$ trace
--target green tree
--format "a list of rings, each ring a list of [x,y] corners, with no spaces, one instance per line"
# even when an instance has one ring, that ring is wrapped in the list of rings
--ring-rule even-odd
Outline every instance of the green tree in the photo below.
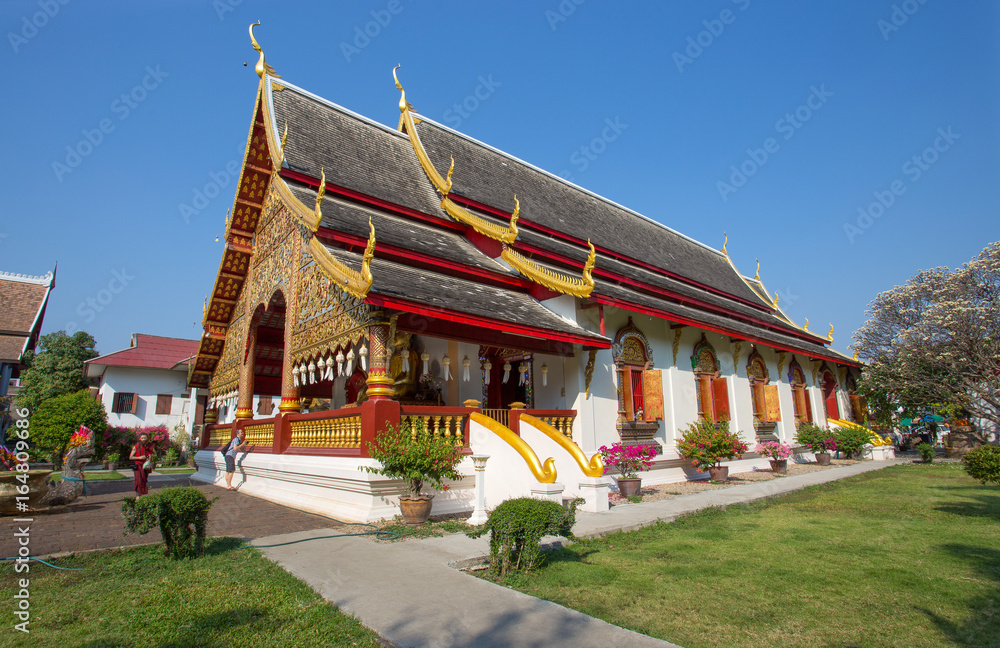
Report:
[[[29,351],[24,358],[28,367],[21,375],[21,381],[15,406],[35,412],[44,400],[59,396],[74,393],[89,386],[91,382],[84,377],[84,361],[97,357],[94,338],[88,333],[80,331],[69,337],[64,331],[59,331],[40,337],[36,353]]]
[[[962,411],[1000,425],[1000,374],[997,370],[997,360],[1000,356],[1000,242],[990,243],[975,259],[957,269],[936,268],[919,272],[904,285],[879,294],[869,307],[867,323],[855,333],[855,349],[867,363],[860,386],[874,412],[876,421],[883,422],[900,415],[898,408],[903,407],[902,416],[924,413],[928,407],[949,415]]]
[[[48,399],[41,403],[30,420],[30,438],[40,451],[50,456],[58,468],[60,468],[71,436],[82,424],[91,430],[96,435],[102,435],[107,427],[107,419],[103,405],[90,394],[87,388],[74,393],[58,396]]]

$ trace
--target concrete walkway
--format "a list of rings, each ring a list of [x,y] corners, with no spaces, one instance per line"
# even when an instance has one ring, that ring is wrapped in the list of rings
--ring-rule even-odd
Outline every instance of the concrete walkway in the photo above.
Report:
[[[353,615],[384,638],[402,647],[557,648],[675,646],[669,643],[623,629],[556,604],[531,597],[458,571],[457,567],[473,564],[489,554],[488,537],[473,540],[462,534],[388,544],[357,537],[323,538],[338,532],[334,529],[309,531],[259,538],[253,542],[262,552],[346,612]],[[709,507],[748,502],[879,469],[902,461],[868,462],[645,503],[621,505],[601,514],[579,513],[573,532],[582,537],[636,528]]]

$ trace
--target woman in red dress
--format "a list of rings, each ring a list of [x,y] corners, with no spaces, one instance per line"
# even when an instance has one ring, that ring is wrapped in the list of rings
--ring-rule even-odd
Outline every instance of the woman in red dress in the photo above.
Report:
[[[134,479],[134,484],[135,490],[138,496],[148,494],[147,480],[152,468],[142,468],[145,461],[149,459],[155,459],[155,454],[153,445],[149,440],[149,435],[146,433],[140,433],[138,442],[132,448],[129,458],[133,463]]]

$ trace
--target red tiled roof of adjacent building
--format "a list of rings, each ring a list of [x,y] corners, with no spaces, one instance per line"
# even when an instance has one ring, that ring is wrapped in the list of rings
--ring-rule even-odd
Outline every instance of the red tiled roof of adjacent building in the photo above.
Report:
[[[87,361],[87,365],[122,366],[170,369],[181,363],[188,361],[198,352],[199,340],[191,340],[156,336],[136,333],[132,337],[132,346],[124,350],[97,357]]]

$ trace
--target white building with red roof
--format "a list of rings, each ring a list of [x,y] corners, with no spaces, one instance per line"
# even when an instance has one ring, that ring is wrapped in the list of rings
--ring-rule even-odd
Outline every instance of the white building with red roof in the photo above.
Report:
[[[100,398],[108,415],[108,424],[112,426],[141,426],[164,425],[171,429],[183,421],[189,433],[192,425],[199,422],[203,409],[203,401],[200,407],[197,390],[187,389],[188,369],[198,349],[199,341],[133,333],[130,347],[86,361],[85,375],[98,381]]]

